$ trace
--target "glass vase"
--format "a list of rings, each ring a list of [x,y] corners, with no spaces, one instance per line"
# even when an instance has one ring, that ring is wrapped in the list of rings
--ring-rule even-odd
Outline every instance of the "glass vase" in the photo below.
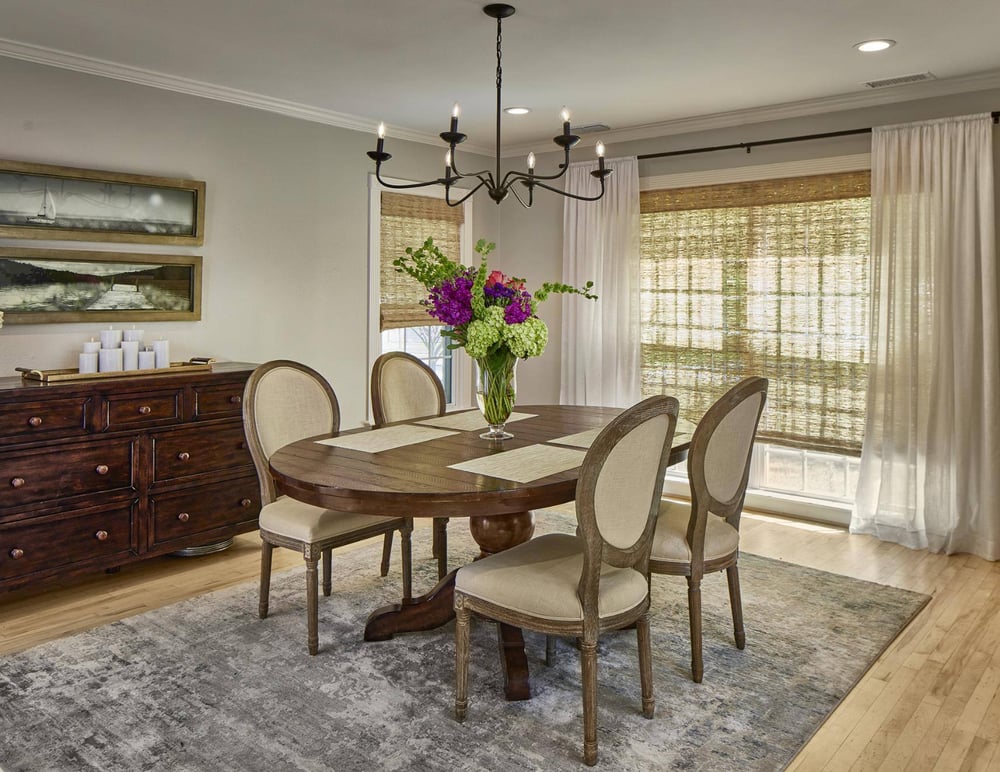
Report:
[[[505,425],[514,407],[516,396],[516,367],[517,359],[509,350],[502,350],[476,360],[476,396],[478,406],[490,430],[480,435],[481,439],[504,440],[514,436],[505,430]]]

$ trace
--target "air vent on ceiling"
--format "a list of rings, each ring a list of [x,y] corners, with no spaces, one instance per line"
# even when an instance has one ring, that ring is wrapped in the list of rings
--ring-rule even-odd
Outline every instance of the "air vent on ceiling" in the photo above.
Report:
[[[913,74],[894,77],[877,80],[869,81],[864,84],[871,88],[880,88],[921,82],[931,80],[935,80],[937,77],[930,72]]]
[[[572,126],[573,133],[580,135],[608,131],[610,127],[604,124],[598,123],[581,126]]]

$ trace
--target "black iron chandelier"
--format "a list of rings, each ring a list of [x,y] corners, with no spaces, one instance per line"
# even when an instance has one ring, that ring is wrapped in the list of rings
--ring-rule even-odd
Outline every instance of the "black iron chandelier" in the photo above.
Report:
[[[381,165],[392,157],[384,150],[385,128],[383,123],[378,128],[376,150],[366,153],[376,163],[376,178],[386,188],[405,189],[442,185],[445,189],[445,201],[450,206],[460,205],[481,188],[485,187],[490,197],[498,204],[507,198],[510,192],[526,208],[532,205],[534,188],[539,187],[577,200],[592,201],[600,199],[605,194],[605,178],[613,172],[605,167],[603,143],[597,142],[598,168],[590,172],[600,183],[600,192],[592,197],[576,195],[545,183],[563,177],[569,166],[570,150],[579,142],[580,137],[572,134],[568,110],[562,110],[563,133],[553,138],[553,142],[564,150],[564,159],[556,173],[548,175],[535,174],[535,153],[528,153],[527,172],[510,170],[501,179],[501,160],[502,20],[514,14],[515,7],[505,4],[488,4],[483,8],[484,14],[497,20],[496,117],[495,175],[490,169],[465,174],[457,168],[455,150],[468,137],[458,131],[459,105],[455,103],[449,130],[439,135],[449,148],[446,156],[444,177],[424,182],[405,184],[389,183],[381,177]],[[478,183],[468,191],[461,189],[464,194],[460,199],[453,201],[450,195],[453,184],[468,178],[478,179]],[[522,198],[514,184],[519,183],[527,189],[527,199]]]

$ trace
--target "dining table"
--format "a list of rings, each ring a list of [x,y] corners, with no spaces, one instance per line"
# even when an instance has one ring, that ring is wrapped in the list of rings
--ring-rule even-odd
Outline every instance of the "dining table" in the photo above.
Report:
[[[513,437],[502,441],[481,439],[487,423],[476,409],[388,424],[379,428],[366,427],[300,440],[280,448],[270,458],[270,470],[280,493],[307,503],[339,511],[398,517],[468,519],[470,532],[484,557],[529,540],[534,532],[534,510],[573,501],[581,465],[587,450],[602,428],[621,412],[621,408],[559,405],[519,405],[506,424]],[[376,609],[368,617],[363,634],[366,641],[383,641],[401,633],[436,629],[454,618],[453,596],[456,568],[426,594]],[[530,683],[522,633],[519,628],[498,625],[507,700],[530,699]],[[672,445],[669,464],[685,460],[694,426],[680,421]]]

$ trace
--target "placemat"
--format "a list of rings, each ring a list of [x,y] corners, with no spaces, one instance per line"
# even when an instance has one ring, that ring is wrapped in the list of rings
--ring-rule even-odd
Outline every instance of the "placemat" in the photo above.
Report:
[[[418,421],[423,425],[466,431],[485,430],[488,425],[479,410],[470,410],[461,412],[451,413],[444,416]],[[515,421],[536,417],[535,414],[512,412],[506,423],[509,424]]]
[[[415,425],[403,424],[354,434],[350,434],[316,441],[317,443],[370,453],[376,453],[395,448],[427,441],[456,434],[456,432]]]
[[[565,445],[569,445],[582,448],[589,448],[593,442],[603,429],[599,427],[581,432],[549,440],[550,443]]]
[[[518,482],[525,483],[580,466],[586,454],[581,450],[536,444],[451,465],[450,468]]]

